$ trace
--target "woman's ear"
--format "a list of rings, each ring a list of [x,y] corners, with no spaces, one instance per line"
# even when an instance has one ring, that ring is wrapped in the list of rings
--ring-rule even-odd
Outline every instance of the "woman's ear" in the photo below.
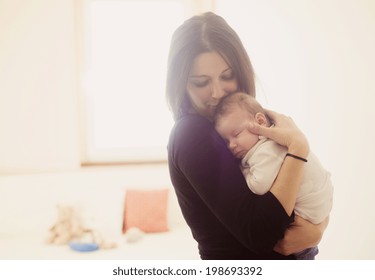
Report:
[[[256,121],[259,125],[264,126],[268,126],[268,124],[266,116],[262,113],[258,112],[257,114],[256,112],[255,119]]]

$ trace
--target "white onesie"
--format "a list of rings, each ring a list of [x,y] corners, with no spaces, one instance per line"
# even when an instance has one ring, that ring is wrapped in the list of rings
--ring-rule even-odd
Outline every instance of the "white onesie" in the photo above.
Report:
[[[308,161],[304,169],[304,176],[296,202],[295,209],[295,213],[305,219],[315,224],[322,222],[329,214],[332,208],[333,198],[333,187],[330,178],[330,173],[324,169],[316,156],[311,151],[308,157]],[[241,165],[242,171],[249,187],[255,194],[262,195],[269,191],[279,171],[287,153],[287,149],[284,147],[269,139],[260,139],[254,147],[250,149],[242,160]]]

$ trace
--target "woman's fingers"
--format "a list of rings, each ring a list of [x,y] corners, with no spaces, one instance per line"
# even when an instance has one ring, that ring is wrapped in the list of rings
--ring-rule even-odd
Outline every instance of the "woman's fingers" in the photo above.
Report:
[[[319,226],[311,223],[296,215],[295,220],[285,232],[283,239],[279,240],[274,249],[277,252],[284,255],[289,255],[293,253],[298,252],[304,249],[316,246],[319,242],[323,233],[319,231]]]
[[[277,113],[274,111],[267,109],[265,109],[265,111],[272,124],[275,124],[275,119],[277,119]]]
[[[283,114],[278,113],[274,111],[266,109],[266,111],[265,109],[267,115],[273,124],[277,125],[279,123],[288,122],[291,124],[295,125],[294,122],[291,117],[287,116]]]
[[[263,136],[269,138],[273,140],[279,144],[286,147],[292,150],[288,151],[290,152],[296,151],[297,152],[301,151],[301,154],[307,155],[308,151],[308,144],[307,140],[304,135],[295,124],[293,120],[289,117],[271,110],[265,110],[270,120],[274,125],[273,127],[265,127],[253,122],[249,123],[248,129],[251,133]]]
[[[262,126],[254,122],[250,122],[248,125],[248,130],[252,133],[258,135],[264,136],[268,138],[273,138],[271,137],[270,137],[272,133],[271,129],[273,128]]]

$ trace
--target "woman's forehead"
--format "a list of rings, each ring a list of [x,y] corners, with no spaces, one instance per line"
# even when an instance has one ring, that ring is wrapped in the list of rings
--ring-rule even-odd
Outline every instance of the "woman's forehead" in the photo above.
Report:
[[[225,71],[229,69],[230,69],[230,67],[224,59],[218,52],[214,51],[210,52],[206,52],[199,55],[194,59],[191,71],[189,76],[197,77],[202,76],[210,76],[218,74],[220,74]]]

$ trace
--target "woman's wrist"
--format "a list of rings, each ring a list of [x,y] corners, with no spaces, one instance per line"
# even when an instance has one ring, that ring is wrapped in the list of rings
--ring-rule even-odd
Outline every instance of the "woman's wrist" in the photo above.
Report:
[[[307,158],[307,157],[309,153],[309,146],[306,140],[303,144],[299,142],[291,144],[288,148],[288,153],[299,157],[302,158]]]
[[[304,162],[308,162],[309,161],[305,158],[303,158],[299,156],[289,153],[287,153],[285,157],[288,157],[289,156],[293,158]]]

